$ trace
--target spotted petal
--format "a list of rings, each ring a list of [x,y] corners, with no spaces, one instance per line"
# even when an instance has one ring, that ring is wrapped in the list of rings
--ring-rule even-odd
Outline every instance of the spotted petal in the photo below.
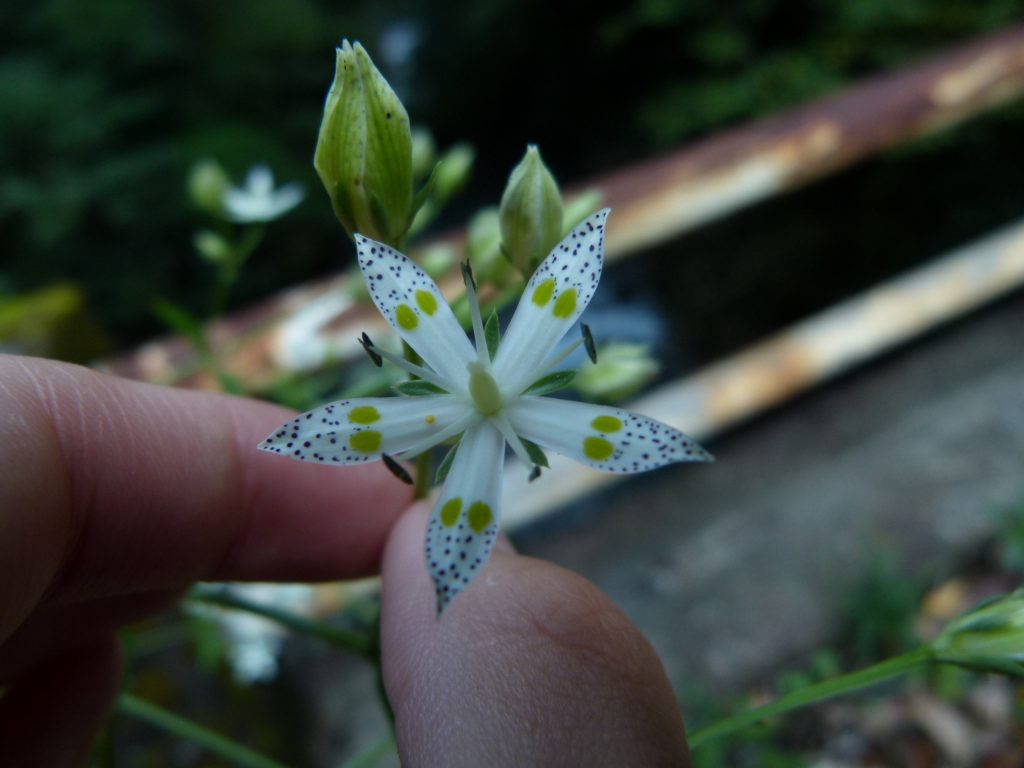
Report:
[[[508,417],[515,431],[522,437],[595,468],[611,472],[628,473],[645,471],[673,462],[712,461],[711,455],[683,433],[658,421],[620,409],[543,397],[524,397],[508,409]]]
[[[500,498],[505,442],[503,435],[489,422],[484,421],[466,431],[461,441],[452,467],[432,512],[428,525],[426,541],[426,560],[436,588],[438,616],[442,613],[455,597],[483,569],[497,536],[500,511]]]
[[[494,374],[505,392],[517,394],[531,383],[537,369],[579,317],[590,302],[601,276],[603,260],[604,226],[611,209],[604,209],[587,218],[564,238],[537,268],[527,285],[503,339],[494,363]]]
[[[259,444],[258,449],[303,461],[338,465],[357,464],[379,459],[382,453],[397,454],[412,447],[423,450],[457,434],[469,423],[477,418],[473,410],[450,394],[410,398],[361,398],[334,402],[303,414],[283,426]]]
[[[358,262],[373,301],[383,315],[405,341],[409,343],[431,368],[452,384],[452,390],[463,391],[467,379],[466,366],[476,359],[474,348],[434,281],[419,266],[389,246],[356,234]]]

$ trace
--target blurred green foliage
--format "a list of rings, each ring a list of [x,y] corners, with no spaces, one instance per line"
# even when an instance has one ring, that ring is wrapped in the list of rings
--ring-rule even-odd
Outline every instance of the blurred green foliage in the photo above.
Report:
[[[272,228],[233,294],[236,305],[337,267],[351,256],[310,165],[322,103],[333,72],[333,47],[343,36],[362,40],[409,108],[414,126],[430,127],[440,147],[465,139],[478,149],[478,164],[468,200],[441,219],[441,225],[458,221],[481,204],[496,202],[505,177],[528,142],[538,142],[558,177],[569,182],[724,126],[817,96],[871,72],[890,67],[1010,22],[1024,11],[1020,0],[859,0],[853,4],[812,0],[640,0],[612,3],[568,2],[556,9],[538,0],[441,0],[437,3],[293,0],[144,2],[140,0],[8,0],[0,10],[0,236],[3,247],[0,283],[10,295],[29,292],[61,279],[77,284],[102,324],[124,346],[162,330],[149,308],[159,294],[197,313],[209,302],[210,268],[193,255],[191,241],[198,219],[183,195],[188,166],[205,156],[219,159],[237,180],[251,163],[266,162],[281,180],[299,179],[312,194],[296,212]]]

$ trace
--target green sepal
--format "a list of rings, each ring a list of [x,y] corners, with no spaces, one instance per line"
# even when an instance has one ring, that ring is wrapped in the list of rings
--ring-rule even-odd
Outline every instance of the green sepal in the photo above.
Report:
[[[537,380],[523,391],[523,395],[542,395],[557,391],[568,387],[572,383],[576,376],[576,371],[555,371],[544,376]]]
[[[450,448],[442,460],[436,471],[434,481],[436,485],[441,485],[447,477],[454,461],[459,445],[458,441]]]
[[[549,464],[548,458],[542,449],[536,444],[530,441],[520,438],[523,445],[533,464],[541,467],[548,468]]]
[[[496,309],[492,309],[484,327],[484,335],[489,356],[492,361],[495,359],[500,341],[500,326]]]
[[[392,387],[399,395],[408,396],[420,396],[442,394],[448,394],[445,390],[438,386],[430,382],[420,379],[402,381],[392,385]]]

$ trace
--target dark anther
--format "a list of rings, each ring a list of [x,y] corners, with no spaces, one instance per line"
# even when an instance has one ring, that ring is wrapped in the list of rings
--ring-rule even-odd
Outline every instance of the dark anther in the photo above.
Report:
[[[473,290],[476,290],[476,285],[470,262],[468,260],[460,263],[463,279],[467,286],[467,287],[472,286]]]
[[[581,330],[586,351],[592,363],[597,364],[597,353],[595,343],[589,327],[587,324],[581,323]]]
[[[534,465],[529,475],[528,480],[529,482],[533,482],[541,476],[542,470],[539,465]]]
[[[375,351],[374,346],[368,335],[364,332],[358,342],[361,344],[375,366],[379,368],[382,367],[383,361],[382,357]]]
[[[382,460],[389,471],[396,477],[404,483],[410,485],[414,484],[413,479],[400,463],[387,454],[382,454]]]

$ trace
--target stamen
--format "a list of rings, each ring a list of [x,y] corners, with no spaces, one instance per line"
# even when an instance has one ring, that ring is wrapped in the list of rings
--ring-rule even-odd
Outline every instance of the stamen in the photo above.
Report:
[[[583,342],[587,353],[592,363],[597,364],[597,353],[595,343],[589,327],[587,324],[581,323],[581,331],[583,338]]]
[[[479,304],[476,293],[476,285],[471,266],[468,260],[461,263],[462,274],[466,286],[467,298],[470,310],[475,344],[479,361],[483,363],[489,363],[490,357],[487,349],[483,323]]]
[[[363,333],[359,341],[375,363],[380,368],[384,359],[413,376],[423,379],[432,383],[448,392],[452,390],[451,384],[427,368],[416,365],[373,344],[367,334]]]
[[[359,339],[359,343],[361,344],[375,366],[379,368],[382,367],[383,361],[380,355],[375,352],[373,348],[373,343],[364,331]]]
[[[558,353],[540,368],[534,375],[534,380],[547,373],[563,361],[577,349],[585,343],[584,339],[579,339],[566,346],[562,351]]]
[[[413,478],[396,460],[386,453],[382,453],[381,457],[386,468],[396,477],[404,483],[410,485],[414,484]]]

